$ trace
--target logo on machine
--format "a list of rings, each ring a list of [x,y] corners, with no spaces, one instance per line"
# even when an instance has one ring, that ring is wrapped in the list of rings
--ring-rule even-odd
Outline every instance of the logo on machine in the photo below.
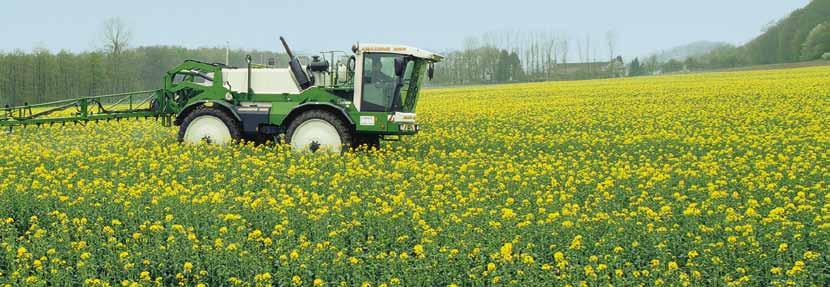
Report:
[[[372,126],[375,125],[375,117],[373,116],[360,116],[360,125],[368,126]]]

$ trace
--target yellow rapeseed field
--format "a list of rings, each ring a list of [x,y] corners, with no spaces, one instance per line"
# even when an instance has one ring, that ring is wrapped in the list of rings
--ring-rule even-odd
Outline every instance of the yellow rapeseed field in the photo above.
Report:
[[[18,129],[0,139],[0,286],[494,286],[573,286],[828,285],[830,279],[830,67],[799,69],[437,89],[427,90],[417,110],[423,129],[419,135],[383,145],[381,150],[340,155],[300,155],[278,146],[189,147],[176,143],[175,128],[165,128],[151,119],[73,126]]]

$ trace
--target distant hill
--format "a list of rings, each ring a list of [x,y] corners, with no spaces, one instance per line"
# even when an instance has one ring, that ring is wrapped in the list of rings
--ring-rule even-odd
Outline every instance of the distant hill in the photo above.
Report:
[[[732,45],[723,42],[699,41],[684,45],[675,47],[652,54],[656,56],[659,62],[666,62],[673,59],[674,60],[682,61],[690,57],[695,57],[707,54],[719,48],[724,48],[732,46]]]
[[[743,46],[726,48],[717,48],[704,55],[696,57],[690,61],[695,66],[691,69],[716,69],[731,68],[755,65],[763,65],[815,60],[821,58],[823,54],[830,52],[830,0],[813,0],[806,6],[794,11],[786,17],[772,24],[765,27],[763,33]]]

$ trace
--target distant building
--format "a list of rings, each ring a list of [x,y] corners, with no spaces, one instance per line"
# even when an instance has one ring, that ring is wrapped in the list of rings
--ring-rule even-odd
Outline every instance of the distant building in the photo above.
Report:
[[[581,63],[561,63],[556,65],[555,74],[562,76],[565,78],[584,79],[593,78],[613,78],[624,77],[628,75],[627,67],[621,56],[618,56],[610,61],[589,62]]]

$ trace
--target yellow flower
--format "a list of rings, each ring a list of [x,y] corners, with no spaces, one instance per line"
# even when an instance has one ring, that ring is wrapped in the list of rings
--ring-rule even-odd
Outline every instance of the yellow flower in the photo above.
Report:
[[[652,259],[650,262],[652,267],[656,267],[660,266],[660,260],[656,259]]]
[[[820,253],[811,251],[806,251],[803,255],[804,259],[809,260],[814,260],[820,257],[821,255]]]
[[[804,271],[805,264],[804,262],[799,260],[795,262],[791,269],[786,272],[788,274],[787,275],[791,276],[799,274]]]
[[[554,254],[554,258],[556,262],[559,262],[564,261],[564,254],[561,252],[555,252]]]
[[[597,276],[595,272],[593,267],[591,265],[587,265],[583,267],[585,275],[591,277],[596,277]]]
[[[780,275],[782,272],[782,268],[778,267],[774,267],[769,271],[773,274],[776,275]]]
[[[698,255],[699,257],[699,253],[696,251],[692,250],[688,252],[687,251],[687,255],[689,259],[693,259],[697,257]]]
[[[193,267],[193,264],[190,262],[185,262],[183,265],[183,269],[186,273],[192,271]]]
[[[575,249],[577,250],[582,248],[582,236],[580,235],[576,235],[572,241],[569,248],[573,250]]]
[[[420,258],[421,258],[425,257],[425,254],[423,246],[419,244],[418,244],[413,247],[415,248],[413,248],[416,255],[417,256]]]
[[[265,273],[263,273],[255,275],[254,280],[257,282],[270,282],[272,278],[271,274],[267,272]]]
[[[535,261],[535,259],[532,255],[526,254],[522,254],[521,257],[522,262],[528,265],[532,265]]]
[[[499,253],[501,257],[502,258],[506,261],[512,261],[513,259],[512,243],[508,242],[509,243],[506,243],[500,248]]]

